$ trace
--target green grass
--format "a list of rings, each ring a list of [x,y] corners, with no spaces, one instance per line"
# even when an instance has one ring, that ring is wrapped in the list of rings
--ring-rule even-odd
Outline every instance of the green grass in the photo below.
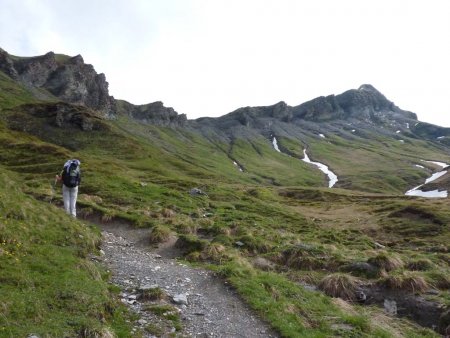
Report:
[[[23,87],[19,85],[5,74],[2,72],[0,72],[0,110],[6,108],[11,108],[20,104],[32,102],[37,102],[38,100],[34,98],[32,94],[27,90]]]
[[[92,332],[113,331],[125,333],[129,331],[120,307],[114,300],[113,294],[109,291],[105,272],[89,260],[88,255],[96,252],[100,239],[98,230],[69,217],[52,205],[40,203],[23,194],[18,176],[8,173],[0,169],[0,267],[1,271],[0,296],[2,300],[0,311],[0,336],[11,337],[26,336],[32,333],[42,336],[78,336],[83,329]]]

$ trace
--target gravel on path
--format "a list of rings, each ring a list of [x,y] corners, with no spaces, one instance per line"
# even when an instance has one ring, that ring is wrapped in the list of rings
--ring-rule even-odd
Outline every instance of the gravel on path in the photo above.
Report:
[[[112,274],[112,282],[121,288],[122,301],[130,307],[139,317],[134,324],[134,330],[144,332],[144,337],[155,337],[150,333],[144,331],[145,327],[158,321],[158,317],[145,309],[145,302],[139,299],[139,289],[143,287],[157,287],[165,291],[168,296],[168,301],[178,310],[181,321],[182,330],[175,333],[180,337],[278,337],[270,327],[256,316],[229,285],[217,276],[213,272],[184,265],[171,258],[169,254],[162,256],[144,243],[143,238],[146,234],[146,230],[132,229],[126,226],[119,226],[103,226],[103,239],[102,250],[104,254],[102,259]],[[175,332],[175,328],[171,328],[171,332]],[[164,253],[168,252],[166,247]]]

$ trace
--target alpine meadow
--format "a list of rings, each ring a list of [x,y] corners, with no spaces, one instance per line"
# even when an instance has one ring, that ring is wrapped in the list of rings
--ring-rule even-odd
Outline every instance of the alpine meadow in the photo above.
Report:
[[[188,320],[166,289],[156,288],[143,296],[142,309],[162,320],[137,324],[139,317],[121,296],[125,289],[111,281],[116,273],[103,260],[102,233],[121,226],[142,235],[139,240],[149,253],[162,247],[172,249],[174,263],[215,274],[217,283],[228,285],[255,315],[280,337],[439,337],[450,333],[450,213],[447,192],[450,188],[450,129],[418,121],[416,114],[399,108],[370,83],[337,95],[319,97],[295,107],[282,102],[269,106],[239,108],[221,117],[190,120],[159,102],[137,105],[110,97],[105,75],[100,74],[79,55],[72,57],[51,52],[37,57],[19,57],[0,50],[0,337],[186,337]],[[76,219],[64,214],[60,188],[53,181],[66,159],[79,158],[84,177],[78,195]]]

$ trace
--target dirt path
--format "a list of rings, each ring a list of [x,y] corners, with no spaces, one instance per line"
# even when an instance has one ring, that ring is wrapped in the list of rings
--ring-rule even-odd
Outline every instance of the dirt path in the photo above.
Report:
[[[144,286],[153,288],[157,286],[167,294],[167,303],[175,306],[179,314],[182,329],[176,332],[177,336],[190,337],[277,337],[267,324],[258,319],[233,290],[211,272],[186,266],[177,262],[172,258],[176,253],[173,248],[165,246],[159,251],[152,250],[145,243],[149,230],[136,229],[120,224],[112,224],[102,226],[103,241],[102,248],[105,254],[103,260],[112,273],[112,282],[121,288],[122,302],[128,304],[137,315],[134,331],[144,331],[144,337],[168,336],[170,332],[175,332],[176,325],[166,328],[165,332],[155,332],[154,325],[164,326],[162,317],[148,310],[148,302],[139,299],[139,288]],[[172,298],[177,295],[181,296],[177,305]]]

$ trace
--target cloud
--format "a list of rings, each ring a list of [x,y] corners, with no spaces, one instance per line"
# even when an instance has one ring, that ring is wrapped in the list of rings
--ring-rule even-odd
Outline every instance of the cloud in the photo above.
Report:
[[[68,2],[55,0],[23,1],[0,0],[3,4],[0,16],[0,45],[10,52],[31,55],[42,54],[50,50],[71,55],[82,54],[86,62],[93,64],[97,71],[105,73],[110,84],[110,91],[116,97],[140,104],[159,100],[192,118],[202,116],[219,116],[242,106],[274,104],[282,99],[292,106],[321,95],[337,94],[365,83],[371,83],[402,108],[417,112],[421,119],[450,126],[450,120],[443,123],[442,114],[449,112],[445,100],[450,90],[448,80],[450,76],[450,46],[447,42],[447,33],[450,29],[450,5],[444,0],[436,0],[430,5],[417,0],[364,2],[355,0],[332,1],[320,0],[307,2],[290,0],[188,0],[111,1],[105,0]]]

